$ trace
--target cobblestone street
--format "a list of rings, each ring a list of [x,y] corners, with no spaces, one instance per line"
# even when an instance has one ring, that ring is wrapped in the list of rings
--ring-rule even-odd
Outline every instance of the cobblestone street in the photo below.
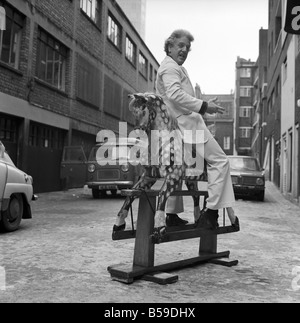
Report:
[[[33,203],[33,220],[23,220],[21,227],[17,232],[9,234],[0,234],[0,266],[6,275],[5,284],[0,285],[0,303],[72,302],[123,303],[170,303],[245,302],[300,302],[300,208],[284,199],[274,185],[268,182],[265,203],[249,200],[236,200],[236,212],[240,219],[241,229],[239,233],[225,235],[218,238],[218,251],[230,250],[232,259],[240,260],[238,266],[229,268],[211,264],[200,265],[175,271],[179,278],[177,283],[165,286],[137,279],[131,286],[112,280],[107,270],[108,266],[121,263],[132,263],[134,240],[112,241],[111,235],[115,217],[123,201],[122,197],[94,200],[89,190],[77,189],[61,192],[39,194],[39,200]],[[160,245],[156,246],[156,264],[198,256],[199,238]],[[182,217],[192,221],[192,199],[188,196],[185,200],[186,212]],[[137,200],[133,206],[136,211],[138,204]]]

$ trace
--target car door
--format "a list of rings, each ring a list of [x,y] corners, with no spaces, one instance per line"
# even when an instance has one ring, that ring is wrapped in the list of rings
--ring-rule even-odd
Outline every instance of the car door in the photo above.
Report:
[[[63,155],[61,163],[61,169],[60,176],[62,183],[63,189],[67,189],[83,187],[86,182],[86,169],[87,159],[82,146],[66,146],[63,151]]]

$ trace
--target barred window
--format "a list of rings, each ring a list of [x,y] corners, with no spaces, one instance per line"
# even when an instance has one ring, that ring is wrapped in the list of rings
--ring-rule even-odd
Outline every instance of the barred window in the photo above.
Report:
[[[3,9],[2,14],[6,13],[5,19],[2,19],[1,23],[5,28],[0,28],[0,61],[1,61],[17,69],[19,68],[22,31],[24,27],[25,18],[18,12],[11,7],[6,5],[0,0],[0,5]]]
[[[239,113],[240,111],[239,115],[240,117],[245,118],[249,118],[251,115],[251,111],[252,107],[250,107],[242,106],[241,108],[240,106]]]
[[[243,97],[251,97],[251,89],[253,88],[249,87],[240,87],[240,96]]]
[[[135,66],[136,66],[136,55],[137,49],[136,51],[136,46],[127,35],[126,37],[126,57],[130,62],[131,63]]]
[[[32,122],[31,122],[30,126],[29,135],[29,146],[33,147],[37,147],[49,149],[62,149],[64,145],[64,134],[63,130],[57,128],[44,125]]]
[[[250,138],[251,136],[251,128],[249,127],[241,127],[240,130],[240,138]]]
[[[250,78],[251,76],[251,68],[241,68],[240,71],[240,77],[243,78]]]
[[[15,143],[17,140],[17,124],[15,120],[11,118],[4,116],[0,116],[0,140],[3,140]]]
[[[101,1],[99,0],[80,0],[80,7],[85,14],[100,28],[101,26]]]
[[[66,61],[67,57],[67,48],[48,34],[40,29],[38,36],[38,48],[37,71],[37,77],[42,80],[56,87],[61,90],[65,90]]]
[[[122,47],[122,29],[119,23],[115,20],[111,14],[109,14],[108,21],[108,38],[120,51]]]

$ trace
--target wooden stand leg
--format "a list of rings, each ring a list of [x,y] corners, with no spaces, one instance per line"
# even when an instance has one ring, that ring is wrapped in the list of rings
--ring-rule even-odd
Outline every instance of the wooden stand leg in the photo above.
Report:
[[[207,234],[203,235],[200,239],[200,247],[199,254],[201,255],[212,254],[216,254],[217,252],[217,235],[212,233],[210,235],[209,231]]]
[[[150,238],[153,232],[154,226],[154,216],[153,212],[156,208],[156,197],[147,197],[144,193],[140,198],[137,223],[136,239],[135,244],[133,266],[150,267],[154,267],[154,256],[155,246],[152,242]]]

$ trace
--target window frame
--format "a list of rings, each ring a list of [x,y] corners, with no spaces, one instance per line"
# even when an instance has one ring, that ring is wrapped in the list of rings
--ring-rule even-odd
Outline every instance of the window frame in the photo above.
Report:
[[[36,74],[37,78],[50,85],[62,91],[66,91],[66,71],[68,55],[68,48],[55,38],[41,28],[39,28],[38,35],[38,51],[36,69]],[[52,73],[51,82],[48,77],[49,75],[48,64],[51,66],[52,63]],[[44,69],[41,64],[43,63],[42,58],[43,53],[46,59]],[[58,73],[57,78],[55,71],[55,63],[58,63]],[[52,60],[48,59],[52,52]],[[42,53],[43,49],[46,52]],[[57,58],[57,53],[58,55],[58,61]]]
[[[139,72],[146,80],[148,77],[148,61],[144,54],[140,51],[139,54]]]
[[[252,128],[250,127],[241,127],[239,128],[240,132],[240,138],[245,139],[250,139],[251,137],[251,132]]]
[[[19,12],[19,11],[14,8],[4,4],[1,0],[0,2],[0,6],[2,6],[6,14],[5,19],[6,26],[5,30],[6,36],[9,32],[9,44],[8,55],[7,59],[2,58],[4,54],[3,55],[4,41],[4,30],[0,30],[0,62],[6,64],[11,67],[15,69],[19,69],[20,65],[20,60],[21,44],[23,32],[26,22],[26,17]]]
[[[100,30],[102,26],[102,0],[80,0],[80,8],[83,13],[84,13]],[[95,17],[93,17],[93,10],[95,10]],[[90,7],[88,7],[88,3],[90,3]]]
[[[126,46],[125,55],[126,59],[135,67],[136,67],[137,61],[137,47],[136,45],[128,35],[126,35],[125,46]]]
[[[243,78],[251,78],[252,70],[251,68],[247,67],[244,67],[240,68],[240,77]]]
[[[122,34],[123,32],[121,24],[120,24],[111,12],[108,13],[107,30],[107,38],[121,53],[122,51]],[[112,33],[109,32],[112,31]]]
[[[250,118],[251,114],[251,111],[252,107],[250,106],[241,106],[239,110],[239,117],[242,118]],[[244,112],[246,113],[241,113]]]
[[[240,97],[251,97],[252,93],[252,87],[250,86],[241,86],[240,89]],[[244,93],[241,91],[245,91]]]

